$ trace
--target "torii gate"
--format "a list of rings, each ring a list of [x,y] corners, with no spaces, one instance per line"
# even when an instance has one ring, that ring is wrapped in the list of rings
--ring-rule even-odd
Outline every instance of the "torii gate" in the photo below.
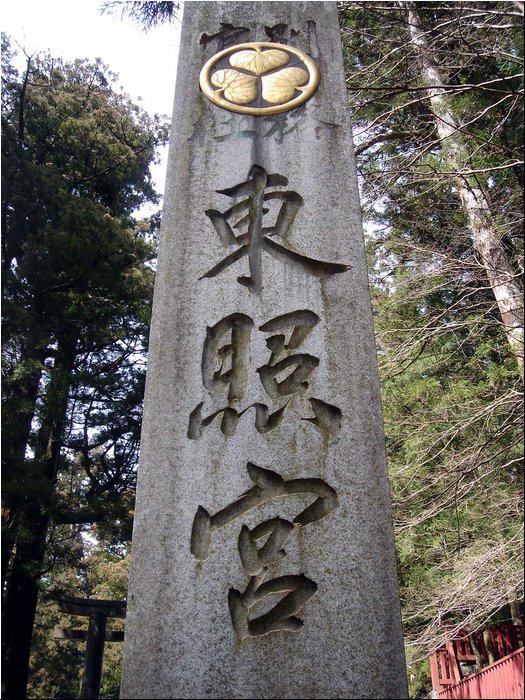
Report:
[[[107,618],[126,618],[126,601],[118,601],[78,598],[65,595],[56,596],[59,611],[73,615],[89,617],[89,630],[67,629],[58,629],[53,632],[54,639],[78,640],[87,639],[85,661],[80,696],[82,700],[99,699],[104,647],[105,641],[124,641],[124,631],[106,631]]]

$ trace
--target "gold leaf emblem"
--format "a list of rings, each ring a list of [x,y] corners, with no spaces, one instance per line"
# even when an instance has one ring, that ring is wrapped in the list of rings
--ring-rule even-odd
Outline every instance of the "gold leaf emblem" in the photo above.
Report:
[[[259,52],[252,50],[245,50],[236,52],[229,59],[230,64],[235,68],[240,68],[253,73],[259,76],[269,71],[277,69],[287,65],[291,59],[285,51],[274,49],[270,49]]]
[[[200,86],[205,95],[215,104],[230,111],[259,116],[275,114],[296,108],[308,100],[316,91],[320,82],[320,73],[315,61],[309,56],[295,47],[267,42],[255,42],[230,47],[221,51],[207,61],[200,74]]]
[[[257,77],[244,74],[232,69],[221,69],[212,74],[211,79],[211,83],[222,90],[225,98],[234,104],[239,105],[249,104],[257,98],[258,94],[258,84]]]
[[[297,67],[289,67],[262,77],[262,95],[263,99],[272,104],[283,104],[293,99],[299,86],[305,85],[307,83],[309,76],[305,70]]]

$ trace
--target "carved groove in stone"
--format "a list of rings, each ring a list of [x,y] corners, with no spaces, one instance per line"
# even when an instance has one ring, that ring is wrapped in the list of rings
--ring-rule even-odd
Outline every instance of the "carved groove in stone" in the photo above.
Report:
[[[336,491],[323,480],[316,478],[292,479],[287,481],[276,472],[258,466],[249,462],[247,469],[254,486],[235,501],[211,516],[205,509],[199,506],[194,520],[191,537],[191,552],[197,559],[206,559],[209,555],[209,547],[212,533],[254,508],[279,497],[303,494],[310,494],[316,496],[315,500],[294,518],[293,523],[297,525],[304,526],[325,517],[337,507],[338,501]]]
[[[289,400],[285,405],[272,413],[271,414],[268,405],[261,403],[256,403],[252,404],[242,411],[238,411],[230,407],[225,407],[204,418],[202,416],[202,409],[204,402],[199,403],[190,415],[187,435],[189,439],[197,439],[201,437],[203,432],[203,428],[211,424],[216,418],[222,414],[220,428],[222,433],[230,437],[235,434],[238,422],[241,416],[252,408],[255,408],[255,420],[254,425],[259,433],[264,434],[276,428],[282,423]]]
[[[270,41],[283,44],[287,44],[290,35],[290,31],[287,24],[283,23],[272,26],[265,26],[265,34],[269,37]]]
[[[228,394],[228,400],[233,401],[243,397],[248,380],[248,368],[249,346],[251,330],[254,324],[251,318],[243,314],[235,313],[222,319],[212,327],[207,327],[205,340],[203,346],[202,360],[201,364],[203,383],[210,392],[217,383],[229,385]],[[224,336],[231,332],[231,342],[221,346],[220,344]],[[231,367],[225,370],[225,366],[228,358],[231,362]]]
[[[309,398],[315,417],[311,418],[302,418],[302,420],[307,421],[311,423],[322,431],[334,436],[341,429],[342,411],[338,407],[331,405],[317,398]]]
[[[312,311],[308,310],[297,310],[274,318],[259,327],[262,332],[269,333],[286,329],[293,328],[291,335],[287,343],[284,333],[272,336],[266,340],[267,347],[271,350],[272,354],[268,365],[273,366],[275,362],[281,358],[285,350],[290,350],[297,349],[304,341],[318,322],[320,317]]]
[[[267,394],[274,399],[278,399],[289,394],[303,393],[307,390],[309,385],[307,380],[315,369],[319,364],[319,359],[309,354],[302,353],[292,355],[281,360],[270,366],[266,365],[257,369],[262,383]],[[277,380],[277,375],[295,365],[295,369],[288,376],[280,381]]]
[[[217,47],[219,51],[244,41],[248,40],[250,29],[243,27],[236,27],[229,23],[225,23],[221,22],[221,29],[216,33],[212,35],[203,34],[200,40],[200,44],[206,47],[211,42],[215,40],[217,41]]]
[[[251,530],[243,524],[238,541],[238,547],[241,560],[245,572],[250,576],[258,575],[266,565],[276,562],[286,556],[286,552],[282,548],[294,529],[293,523],[280,517],[276,517],[259,524]],[[257,542],[264,537],[268,537],[260,549],[257,548]]]
[[[249,276],[238,276],[237,281],[248,288],[253,293],[259,293],[263,288],[262,271],[262,255],[263,251],[284,262],[294,264],[310,274],[319,277],[345,272],[351,268],[347,265],[318,260],[303,255],[286,246],[276,242],[272,237],[279,237],[286,243],[298,211],[304,202],[300,195],[292,191],[266,192],[267,188],[286,186],[288,182],[287,178],[277,174],[267,174],[264,168],[258,165],[253,165],[246,181],[233,187],[216,191],[229,197],[248,197],[222,212],[215,209],[205,210],[223,244],[230,246],[239,246],[198,279],[213,278],[244,257],[248,256]],[[263,217],[268,210],[263,204],[273,198],[282,202],[275,225],[271,227],[263,227]],[[233,229],[247,223],[247,232],[237,235]],[[246,211],[246,215],[231,225],[230,220]]]
[[[232,588],[228,595],[228,600],[234,631],[241,640],[251,636],[259,636],[279,631],[298,631],[305,623],[294,614],[301,610],[315,593],[318,587],[316,583],[302,574],[277,577],[261,584],[257,587],[257,577],[253,578],[244,593]],[[250,620],[249,616],[252,607],[266,597],[280,592],[287,593],[270,611],[265,614]]]

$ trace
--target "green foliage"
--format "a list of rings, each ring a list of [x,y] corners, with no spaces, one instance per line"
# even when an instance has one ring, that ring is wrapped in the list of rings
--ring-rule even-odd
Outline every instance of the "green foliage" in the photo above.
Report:
[[[171,22],[177,17],[181,6],[181,2],[155,1],[125,0],[105,0],[102,4],[102,12],[114,12],[120,10],[122,17],[127,16],[134,21],[145,30],[147,30],[165,22]]]
[[[420,661],[443,640],[443,622],[474,628],[502,610],[509,597],[523,595],[522,409],[516,363],[458,187],[458,169],[467,185],[484,193],[500,255],[507,257],[518,275],[522,269],[523,189],[522,23],[512,2],[416,3],[432,61],[439,69],[447,107],[458,127],[453,140],[440,140],[422,71],[422,57],[410,39],[406,3],[339,2],[344,54],[366,221],[379,354],[411,697],[426,697],[430,687],[428,663]],[[112,90],[113,77],[101,63],[66,63],[47,57],[31,59],[23,76],[12,67],[9,43],[2,37],[2,206],[4,466],[3,498],[5,563],[24,572],[24,586],[40,577],[41,593],[34,636],[30,690],[33,697],[73,697],[78,694],[84,645],[51,639],[52,626],[74,627],[86,622],[58,614],[52,595],[57,589],[75,595],[121,599],[125,596],[135,470],[139,438],[147,332],[153,280],[154,233],[159,221],[135,222],[132,212],[143,203],[156,200],[148,171],[157,147],[166,137],[166,127]],[[148,27],[173,15],[176,3],[127,3],[129,15]],[[121,645],[107,644],[102,697],[117,697]],[[89,527],[101,546],[92,549],[80,533]],[[6,609],[13,608],[8,575]]]
[[[429,660],[425,660],[423,663],[412,665],[408,663],[408,684],[409,698],[426,698],[431,697],[432,684],[431,681]]]
[[[75,565],[67,541],[101,520],[100,535],[121,543],[130,537],[153,278],[156,217],[150,222],[134,220],[134,211],[144,203],[159,201],[151,183],[150,166],[156,159],[156,148],[167,140],[167,125],[157,116],[151,117],[112,88],[114,77],[103,64],[78,60],[68,64],[49,56],[30,58],[22,76],[11,66],[8,39],[4,39],[2,108],[2,275],[4,340],[3,351],[3,536],[5,576],[4,619],[6,697],[23,695],[23,670],[9,677],[28,645],[37,590],[34,582],[57,563]],[[23,635],[15,632],[16,608],[27,610]],[[56,687],[42,677],[39,682],[58,697],[67,692],[61,680]],[[20,583],[9,585],[14,576]]]
[[[60,556],[55,567],[44,577],[33,637],[31,672],[28,689],[30,698],[71,698],[79,696],[85,658],[86,642],[53,638],[53,632],[57,629],[80,629],[87,630],[88,618],[71,616],[60,612],[53,594],[59,591],[68,595],[120,601],[125,600],[129,570],[129,553],[118,556],[112,553],[104,541],[98,541],[95,546],[78,537],[69,540],[69,557]],[[105,642],[100,698],[118,698],[122,660],[122,642]],[[124,621],[119,619],[109,619],[107,630],[124,630]]]
[[[455,168],[468,170],[467,186],[481,188],[490,203],[492,232],[500,255],[511,261],[518,281],[522,270],[522,185],[523,104],[518,96],[522,88],[522,21],[513,3],[415,3],[428,43],[425,58],[411,40],[407,15],[408,3],[339,2],[343,45],[365,217],[378,350],[382,376],[383,402],[404,625],[412,697],[425,697],[431,687],[427,669],[419,664],[444,638],[443,621],[473,629],[502,609],[513,595],[523,596],[523,415],[516,359],[509,347],[502,319],[458,187]],[[436,65],[447,89],[442,98],[458,127],[454,168],[446,145],[436,135],[436,119],[422,75],[425,59]]]

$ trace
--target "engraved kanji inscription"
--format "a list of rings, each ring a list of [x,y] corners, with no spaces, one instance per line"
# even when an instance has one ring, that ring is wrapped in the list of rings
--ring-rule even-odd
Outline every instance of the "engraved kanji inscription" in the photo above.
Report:
[[[202,409],[205,402],[200,402],[190,415],[188,430],[188,437],[191,439],[198,439],[203,434],[203,429],[209,425],[217,418],[221,416],[220,428],[223,435],[231,436],[235,434],[239,419],[248,411],[253,408],[255,411],[255,419],[254,424],[257,431],[262,434],[266,433],[280,425],[284,417],[284,414],[289,402],[272,413],[268,406],[262,403],[255,403],[242,410],[238,411],[229,406],[220,409],[205,417],[202,416]],[[315,420],[310,418],[305,420]]]
[[[319,358],[307,353],[294,353],[303,343],[319,321],[319,317],[312,310],[297,310],[276,317],[260,326],[259,331],[269,335],[265,342],[270,352],[269,362],[256,370],[267,394],[274,403],[281,403],[284,399],[284,404],[276,408],[260,402],[254,402],[244,408],[231,406],[230,403],[243,398],[248,381],[250,336],[254,323],[248,315],[237,313],[225,317],[206,330],[201,363],[203,384],[211,393],[216,386],[228,386],[228,404],[208,414],[203,416],[204,401],[200,402],[190,414],[187,434],[189,439],[201,438],[204,429],[217,419],[222,433],[227,436],[234,436],[240,418],[253,408],[255,415],[254,426],[259,433],[264,434],[278,427],[284,419],[285,412],[294,396],[302,394],[310,387],[308,380],[319,364]],[[341,427],[342,414],[340,408],[313,397],[309,399],[314,416],[301,418],[328,435],[334,436]]]
[[[275,139],[278,144],[282,144],[285,136],[298,130],[305,119],[305,106],[303,105],[292,112],[284,114],[271,115],[263,118],[262,123],[266,130],[261,137],[265,139],[271,137]],[[257,133],[253,128],[253,121],[247,116],[241,116],[230,114],[218,124],[218,130],[220,127],[221,132],[217,131],[216,135],[210,135],[212,139],[222,142],[232,139],[255,138]]]
[[[248,585],[243,593],[233,588],[229,590],[228,601],[233,627],[238,637],[242,639],[252,636],[257,636],[279,631],[298,631],[303,625],[303,621],[294,614],[304,607],[317,590],[317,584],[302,574],[277,577],[266,582],[261,582],[263,574],[251,578]],[[261,616],[250,619],[251,608],[266,597],[280,592],[287,593],[269,612]]]
[[[201,369],[204,386],[211,391],[216,384],[228,385],[228,400],[235,400],[243,397],[247,381],[248,367],[247,367],[250,336],[253,322],[251,318],[243,314],[235,313],[222,319],[212,327],[207,327],[203,348]],[[221,344],[226,335],[228,341]]]
[[[251,169],[247,180],[233,187],[216,191],[237,201],[224,212],[209,208],[206,212],[223,244],[237,248],[199,278],[213,278],[244,257],[248,257],[249,276],[238,276],[237,281],[248,288],[253,293],[259,293],[263,287],[262,255],[263,251],[276,258],[298,266],[310,275],[325,276],[344,272],[351,268],[348,265],[323,261],[308,257],[297,252],[287,245],[278,242],[273,238],[278,237],[285,243],[303,200],[300,195],[292,191],[269,190],[276,187],[284,187],[288,185],[287,177],[276,174],[267,174],[264,168],[255,164]],[[273,200],[282,202],[274,227],[263,227],[263,217],[270,210],[264,205]],[[233,230],[246,228],[245,232],[236,234]],[[232,227],[231,221],[235,221]]]
[[[277,333],[267,338],[266,345],[272,353],[268,365],[274,365],[276,361],[280,360],[286,351],[299,348],[317,324],[319,320],[319,316],[314,312],[310,310],[298,310],[275,317],[260,326],[259,330],[265,333]],[[284,331],[288,331],[292,329],[290,336],[288,340]]]
[[[308,389],[308,379],[319,363],[319,358],[306,353],[289,354],[293,349],[297,349],[303,342],[320,319],[314,312],[306,310],[293,312],[279,316],[259,327],[262,332],[289,331],[290,327],[292,331],[288,342],[284,332],[273,335],[265,342],[272,353],[269,362],[257,370],[266,392],[272,399],[278,399],[283,396],[302,393]],[[285,378],[277,379],[282,373],[286,374]],[[289,373],[291,367],[295,368]]]
[[[210,553],[211,541],[213,533],[256,507],[284,496],[305,495],[313,496],[314,500],[302,510],[291,522],[281,517],[270,518],[249,529],[245,524],[241,528],[238,539],[238,549],[243,569],[250,578],[243,592],[233,588],[229,590],[228,601],[234,631],[240,639],[262,635],[282,630],[295,631],[303,627],[303,621],[295,614],[302,609],[317,590],[317,584],[303,574],[279,576],[268,580],[269,566],[281,560],[287,555],[284,546],[296,527],[303,527],[327,516],[337,508],[338,502],[336,491],[321,478],[303,478],[286,480],[276,472],[248,462],[247,469],[254,486],[235,501],[213,515],[200,505],[197,510],[192,527],[190,548],[194,557],[200,560],[206,560]],[[259,602],[277,593],[284,593],[283,597],[266,614],[258,615],[253,609]]]

